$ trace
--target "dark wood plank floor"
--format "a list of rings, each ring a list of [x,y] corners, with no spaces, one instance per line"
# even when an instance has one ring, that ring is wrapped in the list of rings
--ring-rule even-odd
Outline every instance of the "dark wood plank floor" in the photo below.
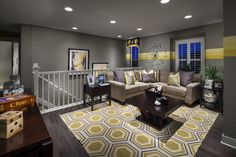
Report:
[[[231,148],[222,144],[221,145],[221,140],[223,129],[223,119],[222,115],[219,115],[215,122],[211,128],[195,156],[196,157],[236,157],[236,149]]]
[[[73,135],[68,129],[67,127],[61,119],[59,115],[65,113],[80,109],[81,109],[81,107],[75,106],[73,107],[72,107],[44,114],[42,116],[44,120],[50,134],[52,138],[53,142],[53,153],[54,157],[89,157],[89,156],[86,152],[83,147],[80,143]]]
[[[43,118],[51,136],[53,140],[54,157],[88,157],[88,155],[85,151],[81,144],[79,142],[68,129],[63,122],[59,116],[60,114],[69,112],[80,109],[81,107],[76,106],[52,112],[45,114],[43,114]],[[236,150],[226,146],[220,143],[223,129],[223,117],[220,115],[216,120],[195,156],[196,157],[236,157]]]

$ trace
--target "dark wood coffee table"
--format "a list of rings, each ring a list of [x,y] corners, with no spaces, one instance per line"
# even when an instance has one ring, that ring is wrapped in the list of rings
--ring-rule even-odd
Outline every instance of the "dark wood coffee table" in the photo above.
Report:
[[[100,96],[100,102],[101,100],[102,95],[108,95],[109,105],[111,105],[111,86],[110,84],[102,85],[102,86],[98,84],[90,85],[90,87],[87,83],[85,86],[84,84],[84,105],[86,104],[86,100],[85,98],[86,94],[90,96],[91,98],[91,111],[93,111],[94,103],[94,97],[99,96]]]
[[[172,121],[172,119],[168,117],[171,113],[178,109],[183,103],[183,101],[171,98],[168,98],[168,105],[162,105],[158,106],[154,104],[155,100],[154,98],[146,96],[146,94],[144,93],[139,95],[126,99],[126,102],[130,104],[138,107],[142,115],[142,117],[137,117],[137,119],[145,122],[152,126],[159,128],[157,129],[161,129],[164,127]]]

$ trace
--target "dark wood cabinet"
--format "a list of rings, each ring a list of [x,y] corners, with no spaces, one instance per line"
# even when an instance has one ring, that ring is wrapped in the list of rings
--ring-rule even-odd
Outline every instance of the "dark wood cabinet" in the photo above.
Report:
[[[53,144],[51,138],[45,125],[41,115],[37,106],[38,105],[33,105],[35,106],[30,107],[25,110],[24,111],[24,126],[23,130],[18,133],[10,138],[8,139],[0,139],[0,157],[52,157],[53,155]]]

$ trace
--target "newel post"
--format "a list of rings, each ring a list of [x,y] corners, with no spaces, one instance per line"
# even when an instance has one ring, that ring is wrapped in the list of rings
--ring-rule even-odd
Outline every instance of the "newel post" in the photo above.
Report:
[[[38,63],[33,63],[32,70],[33,68],[34,82],[34,94],[36,97],[36,101],[38,105],[38,96],[39,92],[38,94],[39,88],[39,73],[40,65],[39,67]]]

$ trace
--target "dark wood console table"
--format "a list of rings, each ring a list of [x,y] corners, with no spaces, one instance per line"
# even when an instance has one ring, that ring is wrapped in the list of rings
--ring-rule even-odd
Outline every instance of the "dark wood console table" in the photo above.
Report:
[[[95,84],[90,86],[86,84],[85,86],[84,84],[84,106],[86,102],[86,101],[85,97],[87,93],[91,98],[92,102],[91,101],[92,105],[91,103],[91,109],[93,112],[94,101],[94,97],[99,96],[100,96],[100,100],[101,100],[101,96],[107,94],[108,96],[109,101],[109,105],[111,105],[111,86],[110,84],[104,85]]]
[[[3,157],[52,157],[53,155],[53,144],[51,138],[45,125],[41,115],[37,106],[38,105],[33,105],[35,106],[30,107],[25,110],[23,114],[24,118],[24,126],[23,130],[18,133],[10,138],[6,140],[7,139],[0,139],[0,156]]]

